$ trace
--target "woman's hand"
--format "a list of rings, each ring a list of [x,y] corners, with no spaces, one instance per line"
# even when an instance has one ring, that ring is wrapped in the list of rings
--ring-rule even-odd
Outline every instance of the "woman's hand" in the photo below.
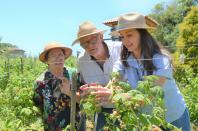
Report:
[[[71,84],[69,80],[67,78],[63,77],[59,79],[63,80],[62,81],[62,83],[60,87],[61,92],[69,96],[71,96],[70,84]]]
[[[71,83],[67,78],[63,77],[62,78],[58,78],[62,80],[62,83],[60,87],[61,92],[65,94],[70,97],[71,97],[71,91],[70,87]],[[80,93],[78,92],[76,92],[76,102],[79,103],[80,103]]]

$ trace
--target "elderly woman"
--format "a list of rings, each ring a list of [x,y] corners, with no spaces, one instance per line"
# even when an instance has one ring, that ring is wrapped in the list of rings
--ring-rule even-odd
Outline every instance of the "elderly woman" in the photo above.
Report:
[[[64,67],[64,61],[71,55],[72,51],[70,48],[65,47],[62,45],[58,43],[48,43],[44,49],[44,51],[40,54],[39,59],[43,62],[48,65],[48,70],[41,75],[36,81],[34,90],[35,94],[33,99],[36,105],[40,108],[43,113],[44,125],[44,129],[47,130],[61,130],[67,126],[70,122],[70,97],[71,91],[70,93],[71,79],[71,71]],[[78,105],[77,108],[77,114],[76,118],[79,123],[80,118],[79,113],[78,115],[79,109]],[[83,124],[76,130],[84,130]]]

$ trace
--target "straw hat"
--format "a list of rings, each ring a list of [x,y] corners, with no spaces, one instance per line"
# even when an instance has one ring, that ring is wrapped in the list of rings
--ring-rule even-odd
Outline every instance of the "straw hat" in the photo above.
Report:
[[[79,38],[80,39],[87,36],[99,33],[101,33],[99,32],[103,33],[106,31],[104,30],[100,30],[96,28],[94,24],[89,21],[86,21],[82,23],[79,27],[78,34],[77,32],[77,37],[72,44],[73,45],[78,42],[79,42]]]
[[[45,63],[46,61],[46,57],[45,59],[46,56],[46,52],[47,54],[50,50],[59,48],[63,50],[65,55],[65,59],[66,59],[72,54],[72,50],[69,48],[64,46],[64,45],[54,42],[53,42],[46,44],[46,45],[43,51],[39,56],[39,59],[43,62]]]
[[[155,28],[159,25],[156,21],[149,17],[138,13],[131,13],[122,15],[118,18],[118,22],[117,29],[109,34],[112,34],[110,35],[116,36],[120,36],[119,31],[130,29],[140,29]]]

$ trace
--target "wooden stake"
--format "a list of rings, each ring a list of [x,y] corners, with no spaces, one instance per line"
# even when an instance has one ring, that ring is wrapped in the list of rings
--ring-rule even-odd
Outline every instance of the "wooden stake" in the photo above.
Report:
[[[71,131],[75,131],[75,123],[76,109],[76,97],[77,83],[77,75],[78,74],[74,73],[72,75],[72,80],[71,95],[71,112],[70,119]]]

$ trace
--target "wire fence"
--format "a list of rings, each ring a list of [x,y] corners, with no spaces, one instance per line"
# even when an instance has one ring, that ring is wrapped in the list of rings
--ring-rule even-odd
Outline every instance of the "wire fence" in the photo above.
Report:
[[[193,60],[198,61],[198,57],[186,57],[185,54],[184,55],[182,50],[179,57],[168,58],[170,61],[177,62],[177,64],[182,65],[180,64],[185,64],[186,61],[190,61]],[[24,73],[24,64],[29,64],[30,64],[31,68],[34,68],[36,59],[33,60],[29,59],[31,60],[27,63],[26,62],[28,61],[23,60],[27,58],[25,58],[21,57],[19,63],[17,65],[19,69],[22,74]],[[0,66],[3,66],[4,70],[4,72],[6,72],[8,73],[8,77],[9,79],[11,67],[15,65],[12,64],[12,59],[8,58],[6,60],[5,58],[4,64],[0,63]],[[141,58],[139,59],[135,59],[123,60],[119,60],[120,62],[125,61],[129,62],[134,61],[140,61],[138,62],[147,61],[159,60],[163,58],[159,58],[145,59]],[[172,69],[173,70],[179,69],[188,70],[190,69],[188,68],[192,69],[198,69],[198,67],[189,67],[189,68],[179,66],[177,65],[173,65],[176,67],[171,67],[163,69],[166,70]],[[190,44],[188,44],[184,46],[180,45],[177,46],[178,47],[179,50],[189,49],[186,47],[191,46],[198,47],[198,44],[194,43]],[[90,59],[91,60],[83,60],[79,61],[78,60],[79,64],[85,62],[89,64],[91,62],[96,62]],[[97,60],[98,63],[99,62],[103,62],[108,61],[114,64],[115,60],[114,62],[112,59],[109,59],[105,60]],[[175,48],[176,46],[161,46],[161,47],[168,48]],[[87,76],[90,77],[97,76],[97,74],[92,75],[94,76]],[[113,49],[115,45],[111,45],[108,47],[113,47]],[[56,64],[54,63],[49,63],[52,64]],[[2,71],[1,73],[3,73]]]

